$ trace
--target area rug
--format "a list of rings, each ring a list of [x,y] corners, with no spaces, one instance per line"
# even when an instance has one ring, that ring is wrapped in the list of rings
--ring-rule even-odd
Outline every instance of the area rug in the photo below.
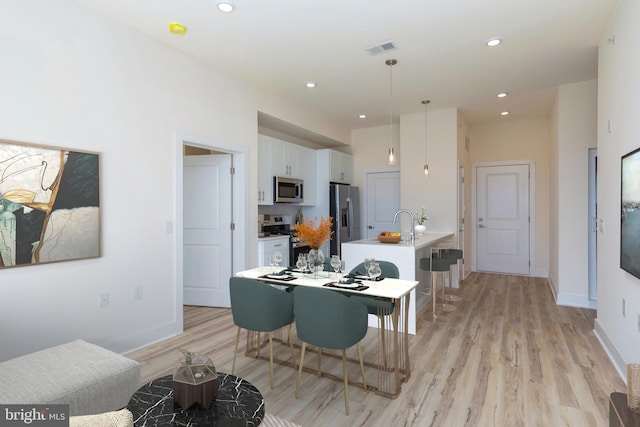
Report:
[[[266,427],[301,427],[299,425],[283,419],[271,414],[266,413],[264,418],[260,425]]]

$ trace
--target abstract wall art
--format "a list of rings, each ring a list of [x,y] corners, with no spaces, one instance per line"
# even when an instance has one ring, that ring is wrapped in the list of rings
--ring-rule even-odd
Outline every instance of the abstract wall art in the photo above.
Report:
[[[99,154],[59,148],[39,146],[17,142],[0,140],[0,268],[100,257],[100,225]]]
[[[621,162],[621,224],[620,247],[620,267],[624,270],[637,277],[640,278],[640,148],[623,156]]]

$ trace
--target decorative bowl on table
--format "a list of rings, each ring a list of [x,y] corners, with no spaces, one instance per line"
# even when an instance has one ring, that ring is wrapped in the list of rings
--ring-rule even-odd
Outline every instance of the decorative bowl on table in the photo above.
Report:
[[[386,232],[378,233],[378,236],[377,234],[378,240],[382,243],[398,243],[401,239],[401,234],[396,232],[392,232],[384,231]]]

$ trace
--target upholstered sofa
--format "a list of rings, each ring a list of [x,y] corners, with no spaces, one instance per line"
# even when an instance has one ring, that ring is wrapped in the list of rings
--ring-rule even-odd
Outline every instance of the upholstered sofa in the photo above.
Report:
[[[71,342],[25,355],[0,363],[0,404],[69,404],[69,416],[89,415],[119,410],[126,407],[131,397],[139,387],[140,368],[137,362],[101,347],[82,340],[76,340]]]

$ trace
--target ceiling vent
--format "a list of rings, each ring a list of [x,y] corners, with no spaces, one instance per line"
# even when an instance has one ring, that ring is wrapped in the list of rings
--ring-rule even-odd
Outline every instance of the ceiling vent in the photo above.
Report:
[[[374,46],[367,48],[366,51],[371,55],[376,55],[382,53],[391,51],[396,49],[394,42],[390,40]]]

